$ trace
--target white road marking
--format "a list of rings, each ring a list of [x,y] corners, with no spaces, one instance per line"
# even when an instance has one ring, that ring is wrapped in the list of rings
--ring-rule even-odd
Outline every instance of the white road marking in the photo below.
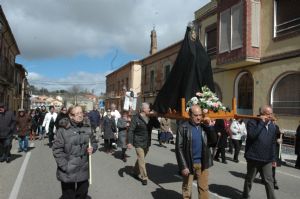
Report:
[[[220,199],[229,199],[231,198],[223,197],[215,193],[208,191],[211,195],[215,196]],[[173,175],[176,177],[180,179],[182,179],[182,177],[178,175]],[[197,183],[195,182],[193,182],[193,186],[197,187]]]
[[[18,195],[23,179],[26,169],[27,166],[31,155],[31,151],[27,152],[25,158],[23,162],[20,170],[17,177],[12,190],[10,194],[9,199],[17,199]],[[31,142],[30,147],[33,147],[34,145],[34,143],[32,143]]]

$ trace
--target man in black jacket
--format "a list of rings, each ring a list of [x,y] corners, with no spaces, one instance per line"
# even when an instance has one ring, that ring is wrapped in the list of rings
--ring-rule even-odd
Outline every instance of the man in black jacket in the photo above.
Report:
[[[214,123],[208,118],[204,118],[201,108],[197,105],[194,105],[189,109],[190,121],[184,123],[180,125],[177,131],[176,142],[176,156],[178,164],[183,180],[182,190],[183,198],[192,198],[192,186],[194,175],[197,179],[198,191],[198,197],[202,199],[209,199],[208,188],[208,169],[213,163],[211,153],[209,147],[215,146],[217,139],[217,137],[213,127]]]
[[[145,164],[145,157],[147,154],[149,150],[149,148],[151,144],[151,137],[152,129],[153,127],[158,128],[160,127],[160,123],[156,117],[147,117],[150,112],[150,107],[148,103],[142,103],[141,112],[138,114],[133,116],[128,132],[128,148],[132,148],[132,144],[135,147],[137,155],[137,160],[135,164],[134,171],[134,175],[135,175],[141,180],[143,185],[147,185],[147,180],[148,178],[146,169]]]
[[[0,154],[0,162],[6,161],[7,163],[10,162],[10,153],[11,143],[12,137],[15,132],[16,120],[14,114],[10,111],[6,110],[6,109],[3,103],[0,103],[0,152],[2,152],[2,154]]]
[[[253,181],[258,171],[262,172],[261,173],[267,194],[267,199],[275,199],[273,180],[272,173],[272,164],[275,160],[276,136],[276,128],[274,122],[273,111],[271,107],[267,105],[260,108],[260,116],[259,120],[252,120],[248,121],[247,126],[247,137],[245,151],[245,157],[247,161],[247,173],[245,179],[244,185],[243,198],[249,198],[249,193],[251,189]]]

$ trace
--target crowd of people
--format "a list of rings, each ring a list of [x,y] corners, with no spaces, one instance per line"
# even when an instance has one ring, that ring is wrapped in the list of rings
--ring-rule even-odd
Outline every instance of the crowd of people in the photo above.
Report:
[[[170,118],[158,118],[150,114],[150,104],[142,103],[140,111],[134,114],[128,111],[119,112],[115,104],[111,104],[110,108],[105,111],[98,111],[96,105],[89,113],[85,113],[80,106],[75,106],[68,109],[62,106],[58,114],[54,107],[50,106],[48,112],[45,106],[27,112],[23,109],[19,109],[16,115],[5,108],[4,104],[0,104],[0,140],[1,152],[0,161],[9,163],[11,159],[10,152],[13,138],[16,134],[19,142],[18,152],[28,152],[28,142],[37,139],[44,140],[46,134],[49,140],[48,145],[52,148],[54,157],[57,163],[57,179],[61,182],[62,198],[73,198],[79,196],[86,199],[89,185],[88,181],[89,177],[88,164],[89,156],[97,150],[99,139],[104,138],[103,151],[108,154],[113,154],[118,146],[121,151],[121,159],[126,163],[128,157],[126,153],[127,149],[135,148],[137,159],[132,172],[133,177],[141,181],[142,185],[147,185],[148,177],[145,158],[149,151],[152,129],[155,128],[159,130],[158,139],[160,147],[167,143],[174,143],[176,156],[180,173],[183,177],[182,192],[183,198],[191,198],[193,179],[197,180],[199,198],[208,198],[208,170],[213,164],[213,160],[227,164],[225,149],[231,145],[234,150],[232,161],[239,163],[239,154],[243,143],[246,139],[245,150],[245,158],[247,162],[247,170],[242,198],[248,198],[254,178],[259,173],[266,188],[267,198],[275,199],[274,189],[279,189],[276,177],[276,167],[280,166],[280,156],[279,147],[282,142],[282,133],[279,128],[270,106],[262,106],[258,118],[245,122],[242,118],[234,119],[222,119],[212,120],[206,117],[198,105],[193,105],[189,110],[190,120],[182,123],[178,123],[176,137],[172,131]],[[296,142],[295,151],[297,155],[296,168],[300,169],[300,124],[296,131]]]

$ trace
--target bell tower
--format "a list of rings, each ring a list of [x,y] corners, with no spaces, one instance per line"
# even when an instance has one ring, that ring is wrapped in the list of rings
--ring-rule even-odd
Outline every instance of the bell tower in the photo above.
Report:
[[[151,37],[150,35],[151,39],[150,54],[151,55],[155,54],[157,51],[157,38],[155,28],[154,26],[153,29],[151,32]]]

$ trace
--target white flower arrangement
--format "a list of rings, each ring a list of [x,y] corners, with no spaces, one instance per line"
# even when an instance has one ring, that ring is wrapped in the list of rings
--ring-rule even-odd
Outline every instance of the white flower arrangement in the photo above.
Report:
[[[188,112],[192,105],[196,105],[197,104],[202,108],[203,112],[203,113],[207,113],[209,110],[214,112],[223,111],[228,111],[228,107],[227,109],[220,101],[216,94],[211,91],[207,86],[203,86],[202,88],[202,92],[197,92],[196,95],[189,100],[186,105],[186,111]]]

